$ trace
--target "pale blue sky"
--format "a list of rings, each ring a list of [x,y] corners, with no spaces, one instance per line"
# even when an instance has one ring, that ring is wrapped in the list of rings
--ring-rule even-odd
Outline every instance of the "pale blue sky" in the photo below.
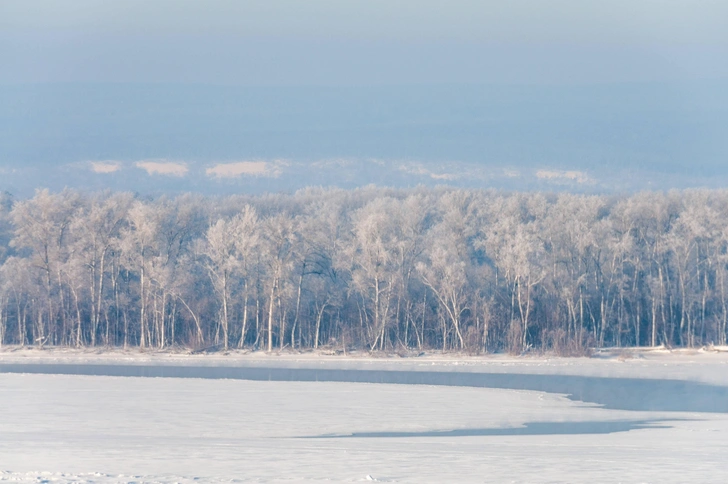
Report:
[[[0,0],[0,189],[27,195],[39,186],[185,191],[293,190],[305,185],[434,184],[444,181],[465,186],[596,191],[728,185],[728,0],[235,0]],[[205,175],[210,165],[254,159],[278,166],[280,178],[217,180]],[[182,177],[151,176],[136,166],[140,160],[171,160],[189,169]],[[93,172],[94,162],[108,161],[119,170],[110,174]]]
[[[394,0],[307,0],[175,1],[3,0],[0,4],[0,83],[78,81],[188,82],[252,85],[345,85],[435,83],[577,83],[635,81],[677,81],[728,78],[728,29],[728,3],[724,0],[503,0],[398,1]]]

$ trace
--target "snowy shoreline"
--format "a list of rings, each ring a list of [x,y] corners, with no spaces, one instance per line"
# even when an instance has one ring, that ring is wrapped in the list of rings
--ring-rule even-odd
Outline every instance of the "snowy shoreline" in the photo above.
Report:
[[[562,357],[547,355],[535,355],[516,356],[505,354],[494,354],[479,356],[450,353],[428,353],[410,357],[363,352],[332,354],[324,351],[299,353],[290,352],[236,351],[194,354],[185,350],[166,350],[80,349],[49,347],[43,348],[3,346],[0,350],[0,364],[49,364],[54,363],[71,364],[132,365],[267,368],[366,370],[466,372],[489,373],[515,373],[545,375],[566,375],[614,378],[644,378],[685,380],[728,386],[728,348],[667,350],[650,348],[610,349],[603,350],[590,357]]]

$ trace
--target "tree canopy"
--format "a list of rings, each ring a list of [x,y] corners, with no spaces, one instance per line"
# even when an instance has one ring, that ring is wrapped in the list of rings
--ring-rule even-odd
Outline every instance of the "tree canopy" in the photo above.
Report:
[[[433,349],[473,352],[526,351],[532,348],[575,354],[603,346],[686,346],[726,344],[728,313],[728,191],[695,190],[612,196],[505,192],[438,188],[392,189],[368,187],[354,190],[310,188],[291,194],[207,198],[191,195],[146,199],[127,193],[37,192],[32,199],[16,201],[6,194],[0,195],[0,344],[87,346],[111,346],[275,349],[331,348],[400,351]]]

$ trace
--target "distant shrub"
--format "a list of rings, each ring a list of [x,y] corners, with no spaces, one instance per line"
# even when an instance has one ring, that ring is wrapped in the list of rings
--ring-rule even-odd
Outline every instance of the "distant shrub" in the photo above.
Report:
[[[557,328],[547,332],[545,338],[548,346],[557,356],[570,357],[588,357],[592,356],[595,343],[592,335],[588,331],[583,331],[580,336],[569,336],[565,330],[561,328]]]

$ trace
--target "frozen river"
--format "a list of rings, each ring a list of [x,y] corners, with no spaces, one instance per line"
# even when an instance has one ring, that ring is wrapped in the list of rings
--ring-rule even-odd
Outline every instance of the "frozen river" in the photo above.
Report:
[[[0,480],[35,482],[353,482],[373,480],[395,482],[718,482],[728,477],[725,457],[728,453],[728,389],[723,383],[670,378],[680,366],[658,365],[634,379],[588,374],[568,375],[556,365],[552,369],[512,368],[508,371],[458,371],[386,369],[379,365],[355,368],[282,368],[278,365],[251,364],[234,367],[215,365],[66,363],[45,368],[46,362],[0,361]],[[138,375],[188,378],[143,378]]]

